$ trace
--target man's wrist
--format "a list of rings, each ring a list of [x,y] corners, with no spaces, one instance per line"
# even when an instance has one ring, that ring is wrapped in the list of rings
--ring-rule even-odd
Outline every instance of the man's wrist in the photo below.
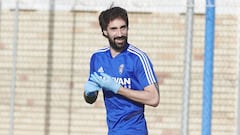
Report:
[[[120,84],[116,84],[114,89],[113,90],[114,93],[117,94],[121,86]]]
[[[97,91],[88,93],[85,92],[84,94],[89,97],[93,97],[97,95]]]

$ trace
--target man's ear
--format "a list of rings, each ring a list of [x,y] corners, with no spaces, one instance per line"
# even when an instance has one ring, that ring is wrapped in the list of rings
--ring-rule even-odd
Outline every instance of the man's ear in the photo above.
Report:
[[[107,38],[108,38],[108,35],[106,30],[103,30],[102,33],[103,36]]]
[[[103,30],[103,34],[106,38],[108,35],[106,30]]]

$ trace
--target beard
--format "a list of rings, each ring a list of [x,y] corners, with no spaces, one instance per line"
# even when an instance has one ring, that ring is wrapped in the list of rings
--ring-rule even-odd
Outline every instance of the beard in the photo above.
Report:
[[[115,37],[113,40],[108,37],[109,42],[111,47],[115,50],[117,51],[121,51],[125,49],[127,42],[127,36],[123,36],[119,37]],[[122,43],[116,43],[116,40],[123,40]]]

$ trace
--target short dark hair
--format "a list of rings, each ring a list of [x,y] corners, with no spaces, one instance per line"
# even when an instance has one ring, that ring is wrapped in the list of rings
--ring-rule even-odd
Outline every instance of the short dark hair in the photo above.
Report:
[[[113,19],[119,18],[123,19],[126,23],[126,24],[128,28],[128,15],[126,10],[120,7],[112,7],[108,9],[101,12],[99,16],[99,24],[101,28],[102,32],[107,29],[107,27],[110,21],[115,20]]]

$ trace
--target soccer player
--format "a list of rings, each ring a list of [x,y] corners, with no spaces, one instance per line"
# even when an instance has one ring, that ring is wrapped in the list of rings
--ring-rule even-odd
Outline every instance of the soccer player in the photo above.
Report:
[[[102,90],[103,92],[105,107],[106,107],[108,131],[108,135],[147,135],[148,131],[146,121],[144,115],[144,105],[147,105],[157,107],[160,100],[159,89],[157,79],[153,69],[153,66],[147,54],[134,46],[127,41],[128,35],[128,15],[126,10],[120,7],[111,7],[111,8],[101,12],[99,16],[99,22],[103,36],[109,40],[109,46],[98,50],[91,56],[90,65],[90,73],[89,78],[84,87],[84,95],[85,101],[91,104],[97,100],[98,91]]]

